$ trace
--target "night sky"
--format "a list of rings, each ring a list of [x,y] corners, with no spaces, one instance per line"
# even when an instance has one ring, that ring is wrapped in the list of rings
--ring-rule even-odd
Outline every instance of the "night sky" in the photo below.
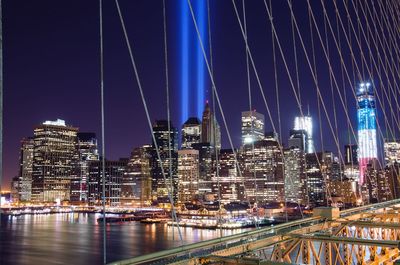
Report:
[[[99,34],[98,0],[73,0],[65,1],[43,0],[3,0],[4,81],[4,183],[7,188],[11,178],[18,174],[19,143],[22,138],[33,135],[33,127],[46,120],[64,119],[68,124],[79,127],[81,131],[96,132],[100,140]],[[104,0],[104,36],[106,116],[106,158],[128,157],[132,148],[150,142],[150,133],[114,1]],[[230,0],[211,0],[211,27],[215,80],[227,121],[236,147],[240,144],[240,113],[249,109],[247,85],[245,47],[238,23]],[[166,118],[165,78],[162,4],[162,0],[120,0],[121,6],[152,120]],[[277,108],[273,67],[270,23],[262,0],[246,1],[247,23],[249,43],[274,120],[277,126]],[[180,128],[180,49],[179,0],[167,0],[169,72],[173,125]],[[308,105],[314,121],[314,137],[317,150],[321,148],[315,85],[312,79],[300,42],[297,38],[301,98],[305,113]],[[285,144],[294,119],[299,112],[280,54],[277,49],[278,77],[282,123],[282,139]],[[295,71],[289,9],[286,1],[273,1],[274,20],[291,73],[295,81]],[[319,85],[333,120],[332,101],[327,65],[319,42],[314,31]],[[306,1],[295,1],[295,12],[309,54],[311,47]],[[266,116],[266,131],[273,130],[253,72],[251,71],[252,107]],[[348,142],[346,119],[335,89],[335,96],[339,126],[339,138],[341,147]],[[321,112],[325,149],[337,152],[324,112]],[[347,97],[353,125],[356,126],[356,107],[350,85],[346,82]],[[331,37],[329,37],[334,70],[341,84],[339,60]],[[323,17],[319,1],[312,1],[320,28],[323,32]],[[223,147],[229,148],[225,130],[219,113],[218,119],[221,126]],[[210,99],[210,80],[206,71],[205,84],[206,99]],[[327,5],[334,25],[334,7]],[[344,42],[343,53],[349,58],[349,51]],[[189,43],[196,45],[197,40],[193,34]],[[190,30],[194,32],[193,22],[190,16]],[[242,2],[236,1],[241,15]],[[194,97],[188,105],[196,104]],[[193,68],[189,73],[194,74]]]

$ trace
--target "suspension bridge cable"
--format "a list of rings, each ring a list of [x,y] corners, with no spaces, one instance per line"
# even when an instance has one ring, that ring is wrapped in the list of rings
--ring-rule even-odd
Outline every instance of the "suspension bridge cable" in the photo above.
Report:
[[[169,174],[170,188],[172,192],[173,195],[174,193],[174,185],[172,175],[172,161],[171,138],[171,124],[170,107],[169,84],[168,58],[168,54],[167,33],[167,28],[166,7],[165,0],[163,0],[163,25],[164,47],[164,54],[165,72],[166,98],[167,114],[168,142],[168,158]],[[174,241],[174,222],[172,222],[172,238]],[[168,185],[167,183],[164,184]]]
[[[388,99],[389,103],[390,110],[392,114],[395,113],[393,109],[387,93],[386,91],[386,87],[384,85],[383,90],[384,92],[387,99]],[[361,42],[361,40],[356,36],[355,36],[359,48],[362,49]],[[366,65],[366,61],[364,54],[363,52],[362,54],[362,58],[361,58]],[[367,64],[366,66],[366,70],[367,70],[370,76],[371,76],[371,72]],[[353,32],[355,32],[354,26],[351,20],[350,19],[350,24],[352,27]],[[364,30],[361,26],[361,32],[363,33],[364,39],[366,39]],[[369,43],[366,43],[368,49],[371,53],[371,49]],[[348,8],[345,6],[345,8],[347,15],[350,15],[349,12]],[[374,58],[373,57],[374,66],[377,70],[377,65]],[[397,123],[398,128],[400,128],[399,122],[395,118],[396,125]],[[355,11],[357,18],[357,20],[359,20],[359,16],[357,11]],[[372,81],[372,85],[375,91],[376,91],[376,88],[373,82]],[[378,95],[377,93],[377,97],[380,102],[380,99]],[[334,0],[335,7],[336,6],[336,0]],[[382,77],[378,75],[379,79],[382,79]],[[391,83],[387,79],[389,85],[389,87]],[[386,75],[387,77],[387,73],[385,70]],[[353,6],[354,8],[354,4],[353,2]]]
[[[249,62],[249,56],[247,52],[247,49],[245,49],[246,55],[246,68],[247,80],[248,98],[249,110],[250,114],[251,136],[252,140],[251,141],[251,156],[252,154],[251,162],[253,174],[254,182],[254,187],[255,191],[254,194],[257,213],[257,218],[258,216],[258,186],[256,169],[255,162],[254,141],[255,141],[254,136],[253,114],[252,98],[251,85],[250,73]],[[245,42],[245,48],[248,44],[247,43],[248,38],[247,37],[247,22],[246,15],[245,0],[242,0],[243,17],[243,21],[244,29],[246,37]],[[255,218],[255,222],[257,225],[257,221]]]
[[[214,149],[215,161],[216,166],[215,167],[215,171],[217,183],[218,191],[217,190],[218,204],[219,209],[218,211],[219,229],[220,237],[221,239],[223,235],[222,230],[222,221],[221,194],[220,180],[219,171],[219,151],[217,147],[215,145]],[[213,54],[212,45],[211,22],[211,18],[210,5],[209,0],[207,0],[207,7],[208,23],[209,51],[210,61],[211,75],[214,76]],[[216,139],[216,129],[217,131],[216,124],[216,117],[215,96],[214,90],[213,88],[211,92],[212,94],[212,103],[214,124],[213,129],[214,139]]]
[[[107,250],[106,252],[107,247],[106,226],[106,209],[105,198],[106,194],[105,189],[105,175],[106,177],[105,170],[105,118],[104,113],[105,115],[104,108],[105,108],[104,103],[104,64],[103,41],[103,15],[102,0],[99,0],[99,21],[100,43],[100,81],[101,103],[101,133],[102,155],[101,161],[102,167],[102,200],[103,226],[103,264],[107,264]]]
[[[346,73],[347,78],[348,76],[349,83],[351,83],[350,78],[348,74],[347,68],[344,63],[343,57],[340,51],[339,54],[339,55],[341,59],[341,63],[344,65],[344,69]],[[329,18],[328,20],[328,24],[332,34],[334,40],[337,47],[338,47],[337,41],[332,28],[329,22]],[[346,40],[349,45],[349,39],[344,29],[343,24],[339,15],[339,19],[341,23],[343,31],[344,31]],[[378,120],[376,119],[378,130],[381,133],[382,137],[383,139],[384,137]],[[355,92],[354,87],[352,87],[352,91],[355,99],[357,102],[357,100]],[[325,6],[321,0],[321,3],[324,9],[324,14],[327,15],[327,13],[326,11]],[[357,70],[359,74],[361,73],[358,68],[357,64],[355,64],[357,68]],[[315,23],[315,17],[314,19],[314,23],[316,24],[316,27],[318,31],[318,27],[316,23]],[[355,58],[356,57],[352,56],[352,60],[355,60]],[[349,46],[350,50],[352,49],[351,46]],[[338,13],[338,10],[336,6],[336,10]],[[378,163],[381,164],[379,160],[378,159]],[[351,50],[351,54],[353,55],[353,53]]]
[[[138,72],[135,59],[134,58],[132,48],[127,32],[125,24],[118,0],[115,0],[119,18],[128,50],[130,58],[134,73],[141,97],[145,112],[147,120],[148,125],[150,129],[156,152],[164,182],[164,183],[168,183],[168,182],[162,162],[161,158],[158,144],[156,140],[151,121],[150,116],[148,109],[147,104],[142,86]],[[171,205],[172,215],[175,222],[176,222],[181,244],[183,244],[183,240],[175,208],[173,196],[170,188],[167,184],[166,187],[169,201]]]

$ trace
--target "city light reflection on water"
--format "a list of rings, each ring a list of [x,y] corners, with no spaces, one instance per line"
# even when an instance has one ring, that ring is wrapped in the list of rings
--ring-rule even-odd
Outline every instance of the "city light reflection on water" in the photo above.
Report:
[[[97,223],[98,214],[72,213],[63,213],[65,214],[27,215],[2,219],[0,233],[0,250],[1,264],[13,264],[17,265],[34,264],[102,264],[102,226]],[[165,224],[144,224],[137,222],[127,222],[107,224],[107,256],[108,262],[140,255],[152,252],[210,239],[219,236],[219,230],[207,230],[191,228],[181,228],[183,241],[179,241],[179,234],[177,228],[173,229]],[[244,231],[240,229],[235,230],[223,230],[223,235],[228,235]]]

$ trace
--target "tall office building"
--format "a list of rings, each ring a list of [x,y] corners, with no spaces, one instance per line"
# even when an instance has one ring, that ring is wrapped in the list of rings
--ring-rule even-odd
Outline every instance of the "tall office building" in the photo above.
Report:
[[[95,133],[82,132],[78,132],[77,137],[78,141],[77,142],[78,160],[77,169],[77,177],[71,180],[71,196],[70,198],[71,202],[87,202],[88,198],[88,191],[89,169],[89,163],[93,161],[98,161],[99,159],[97,140]]]
[[[214,172],[215,164],[215,148],[209,143],[198,143],[192,145],[193,149],[198,150],[199,168],[199,195],[205,195],[211,193],[212,189],[212,177]]]
[[[150,167],[152,179],[152,192],[155,199],[164,200],[168,199],[168,192],[169,190],[172,194],[175,201],[177,198],[177,187],[178,183],[177,172],[177,155],[178,143],[177,138],[178,134],[176,128],[175,129],[171,123],[168,129],[168,122],[165,120],[157,120],[153,125],[154,137],[159,149],[160,159],[161,157],[161,164],[158,158],[154,141],[152,144]],[[164,177],[168,180],[165,183]],[[172,187],[170,180],[172,177]],[[165,176],[162,175],[164,171]]]
[[[241,123],[242,145],[246,144],[250,144],[256,141],[261,140],[264,138],[264,115],[255,111],[244,111],[243,113],[242,111]]]
[[[244,199],[244,190],[242,184],[243,180],[239,178],[237,166],[235,160],[234,152],[230,149],[221,149],[219,155],[218,172],[218,176],[215,174],[213,174],[213,178],[212,189],[215,199],[218,200],[220,196],[221,203],[225,204],[236,201],[240,199]]]
[[[208,103],[207,101],[203,114],[202,119],[201,140],[202,143],[210,143],[211,146],[215,147],[219,150],[221,147],[221,136],[220,127],[212,112]]]
[[[190,117],[183,125],[181,134],[182,136],[182,143],[181,145],[182,149],[188,149],[192,148],[192,144],[199,143],[201,139],[201,125],[200,120],[196,117]]]
[[[33,140],[34,141],[32,183],[32,200],[36,202],[57,202],[66,200],[70,200],[70,192],[71,180],[76,178],[77,174],[76,170],[77,166],[78,156],[76,145],[77,145],[77,134],[78,128],[66,125],[64,120],[59,120],[53,121],[47,121],[35,128]]]
[[[312,116],[306,115],[305,116],[301,116],[295,117],[294,128],[294,130],[303,130],[306,132],[306,136],[305,151],[307,153],[313,153],[314,151],[313,132]]]
[[[33,156],[34,142],[32,138],[24,138],[21,142],[19,161],[20,161],[19,168],[19,198],[21,202],[29,202],[31,199],[32,180],[33,160]]]
[[[392,165],[395,163],[400,164],[400,141],[385,141],[384,146],[385,164],[388,165]]]
[[[330,152],[317,152],[319,153],[306,154],[306,164],[307,184],[308,198],[310,206],[322,206],[326,205],[327,197],[327,181],[331,178],[333,159],[333,154]]]
[[[284,150],[284,172],[285,176],[284,180],[285,184],[285,197],[286,201],[297,203],[304,205],[306,205],[308,202],[307,183],[305,163],[305,157],[304,150],[296,147]]]
[[[254,142],[254,150],[252,145],[244,145],[240,153],[240,162],[246,190],[246,195],[251,202],[274,201],[284,201],[284,172],[283,159],[277,137],[270,137],[259,141]]]
[[[360,176],[359,181],[361,185],[366,181],[364,176],[366,168],[368,164],[371,160],[377,159],[377,146],[376,123],[376,114],[375,97],[370,83],[361,83],[357,91],[357,100],[358,134],[358,146],[359,144],[358,156],[360,172]]]
[[[127,166],[129,159],[123,158],[117,161],[113,161],[105,160],[105,202],[107,206],[119,206],[120,204],[122,182],[127,170]],[[89,178],[88,199],[89,205],[101,205],[102,203],[103,184],[102,169],[102,161],[100,160],[98,161],[93,161],[89,163]]]
[[[191,202],[199,193],[199,151],[193,150],[187,149],[189,150],[179,150],[178,153],[178,201],[181,203]]]
[[[150,161],[151,157],[151,145],[145,145],[140,147],[134,148],[131,154],[127,167],[127,172],[124,176],[122,181],[121,194],[121,204],[126,205],[143,206],[150,205],[152,200],[151,187]]]

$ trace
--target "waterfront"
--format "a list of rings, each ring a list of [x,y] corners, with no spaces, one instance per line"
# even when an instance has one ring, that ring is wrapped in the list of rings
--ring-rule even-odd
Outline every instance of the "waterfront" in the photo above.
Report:
[[[102,264],[102,243],[103,237],[102,224],[96,221],[100,214],[78,213],[64,213],[62,214],[26,215],[2,218],[0,234],[0,264],[13,264],[17,265],[38,264]],[[127,222],[107,224],[107,261],[109,262],[179,246],[180,242],[177,229],[173,229],[165,224],[145,224],[138,222]],[[214,230],[190,228],[182,228],[183,245],[219,237],[219,230]],[[234,230],[223,230],[223,235],[228,235],[244,231],[244,228]]]

